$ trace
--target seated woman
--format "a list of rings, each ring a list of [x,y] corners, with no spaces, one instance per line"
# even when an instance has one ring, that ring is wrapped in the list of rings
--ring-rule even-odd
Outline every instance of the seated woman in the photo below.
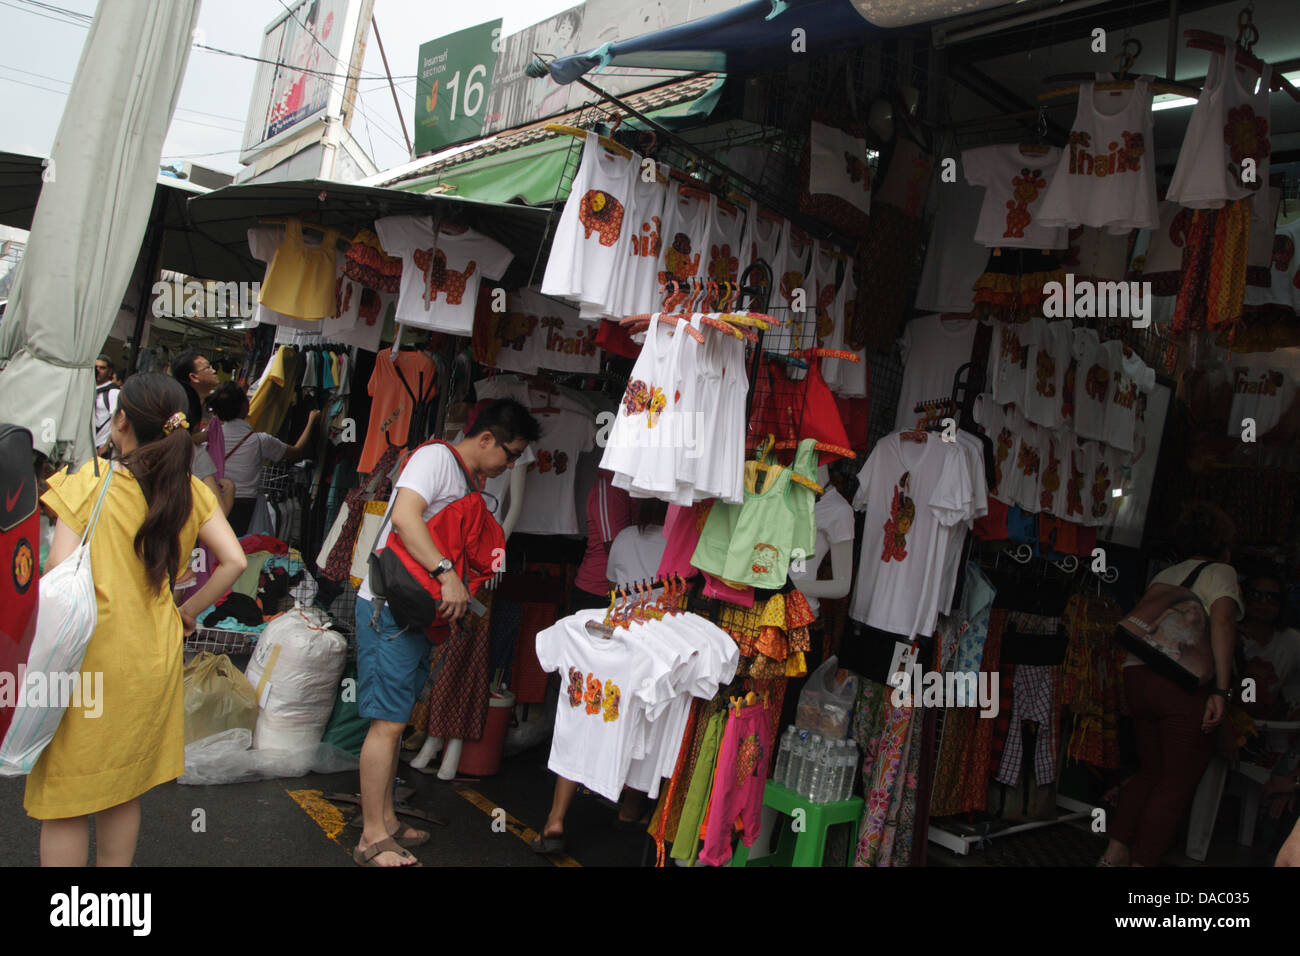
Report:
[[[254,431],[246,419],[249,409],[249,400],[236,383],[228,382],[217,386],[208,400],[215,421],[220,423],[226,451],[225,474],[234,484],[234,503],[229,514],[229,521],[238,536],[246,535],[252,517],[264,461],[293,463],[306,457],[320,416],[319,410],[313,410],[298,440],[291,446],[270,435]]]
[[[1243,699],[1242,706],[1254,718],[1268,720],[1300,720],[1300,632],[1287,626],[1284,614],[1286,593],[1282,575],[1270,569],[1248,578],[1243,589],[1245,616],[1238,628],[1246,668],[1242,677],[1255,680],[1254,702]]]

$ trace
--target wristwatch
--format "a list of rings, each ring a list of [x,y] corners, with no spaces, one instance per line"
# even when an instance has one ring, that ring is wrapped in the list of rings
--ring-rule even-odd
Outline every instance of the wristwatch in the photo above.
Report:
[[[428,573],[431,577],[436,578],[446,572],[454,569],[453,561],[445,557],[440,560],[436,567]]]
[[[1233,698],[1233,693],[1231,689],[1227,689],[1213,688],[1210,693],[1224,697],[1226,701],[1231,701]]]

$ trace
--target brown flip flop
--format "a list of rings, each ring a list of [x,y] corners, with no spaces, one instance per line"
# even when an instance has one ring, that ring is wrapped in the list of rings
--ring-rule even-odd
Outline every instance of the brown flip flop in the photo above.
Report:
[[[430,832],[417,830],[415,832],[420,833],[420,837],[399,837],[398,833],[404,829],[403,825],[399,822],[397,829],[390,834],[390,838],[394,840],[400,846],[406,848],[413,848],[426,844],[431,838]]]
[[[423,864],[390,837],[374,844],[363,851],[359,844],[353,851],[353,859],[359,866],[374,867],[383,866],[375,862],[376,857],[385,852],[392,852],[404,859],[409,858],[415,862],[401,864],[399,868],[412,867],[419,867]]]

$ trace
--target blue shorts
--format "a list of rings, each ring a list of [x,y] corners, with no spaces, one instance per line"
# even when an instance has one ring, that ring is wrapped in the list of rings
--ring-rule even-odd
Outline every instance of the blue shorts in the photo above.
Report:
[[[423,630],[399,627],[386,605],[381,612],[378,630],[371,624],[373,609],[371,602],[357,598],[355,612],[358,682],[358,709],[361,717],[405,724],[409,718],[428,674],[433,646]]]

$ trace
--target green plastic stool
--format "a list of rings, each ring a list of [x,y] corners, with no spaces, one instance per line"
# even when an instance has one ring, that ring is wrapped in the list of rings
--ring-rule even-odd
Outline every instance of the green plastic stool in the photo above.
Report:
[[[772,854],[749,861],[749,849],[742,844],[738,845],[730,863],[732,867],[770,866],[821,867],[828,828],[833,825],[843,823],[858,823],[863,811],[863,799],[857,796],[845,801],[822,804],[814,803],[769,779],[765,787],[764,804],[775,809],[783,816],[793,818],[796,810],[804,811],[804,832],[794,833],[790,822],[779,822],[780,833],[776,849]]]

